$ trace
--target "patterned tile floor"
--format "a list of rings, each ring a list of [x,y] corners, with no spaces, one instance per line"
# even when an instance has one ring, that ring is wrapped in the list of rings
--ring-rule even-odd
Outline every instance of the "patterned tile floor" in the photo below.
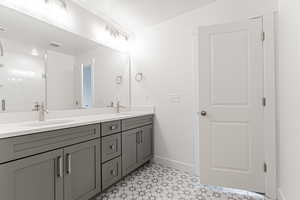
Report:
[[[179,170],[152,163],[150,163],[145,165],[115,185],[110,188],[95,200],[264,200],[264,197],[255,193],[247,192],[238,190],[228,189],[220,187],[215,187],[199,184],[199,177],[193,176],[185,172]]]

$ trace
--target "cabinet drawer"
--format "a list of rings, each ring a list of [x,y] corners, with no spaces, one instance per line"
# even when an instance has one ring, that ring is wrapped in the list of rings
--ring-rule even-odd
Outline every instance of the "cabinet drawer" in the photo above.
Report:
[[[4,139],[0,139],[0,163],[6,162],[24,157],[25,157],[56,149],[82,142],[98,138],[100,137],[100,124],[95,124],[93,125],[83,126],[52,131],[37,133],[29,135],[23,136]]]
[[[102,191],[106,189],[110,186],[117,182],[121,179],[121,157],[118,157],[102,165]]]
[[[118,134],[107,136],[102,138],[102,162],[105,162],[116,157],[120,156],[121,154],[121,135],[120,133]]]
[[[148,116],[139,117],[128,119],[122,120],[122,129],[123,131],[136,128],[151,124],[153,123],[153,115],[146,115]]]
[[[101,132],[102,136],[105,136],[120,132],[121,132],[121,121],[111,121],[113,122],[109,122],[101,123]]]

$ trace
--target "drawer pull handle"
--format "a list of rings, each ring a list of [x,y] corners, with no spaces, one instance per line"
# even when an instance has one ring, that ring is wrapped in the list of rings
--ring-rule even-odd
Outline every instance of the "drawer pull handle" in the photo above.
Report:
[[[117,129],[118,126],[116,125],[112,125],[111,127],[110,125],[110,130],[113,130]]]
[[[67,154],[66,159],[66,172],[67,174],[71,174],[71,154]]]
[[[111,170],[110,172],[112,176],[117,176],[118,175],[116,170]]]
[[[115,150],[115,145],[111,145],[108,147],[112,150]]]
[[[62,176],[63,173],[63,161],[61,156],[60,155],[57,159],[57,175],[60,179],[63,175]]]
[[[119,169],[119,165],[120,164],[116,163],[116,168],[110,171],[111,175],[116,176],[114,177],[118,176]]]

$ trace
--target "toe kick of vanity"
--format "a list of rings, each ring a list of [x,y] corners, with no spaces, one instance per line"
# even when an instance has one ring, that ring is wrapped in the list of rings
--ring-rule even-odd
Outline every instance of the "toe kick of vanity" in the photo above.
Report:
[[[153,114],[144,116],[106,122],[102,123],[44,132],[15,137],[0,139],[0,189],[1,199],[10,200],[38,200],[42,199],[53,200],[88,200],[105,190],[142,165],[153,157]]]

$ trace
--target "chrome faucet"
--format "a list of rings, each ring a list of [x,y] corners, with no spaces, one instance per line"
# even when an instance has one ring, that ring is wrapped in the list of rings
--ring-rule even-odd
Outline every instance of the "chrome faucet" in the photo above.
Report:
[[[114,108],[114,102],[112,100],[109,105],[105,106],[109,108]]]
[[[121,102],[119,101],[117,101],[116,112],[119,113],[120,113],[120,108],[127,108],[119,103]]]
[[[34,106],[34,109],[31,111],[35,111],[39,112],[39,121],[45,121],[45,114],[49,112],[48,111],[45,107],[44,103],[43,101],[40,105],[37,101]]]

